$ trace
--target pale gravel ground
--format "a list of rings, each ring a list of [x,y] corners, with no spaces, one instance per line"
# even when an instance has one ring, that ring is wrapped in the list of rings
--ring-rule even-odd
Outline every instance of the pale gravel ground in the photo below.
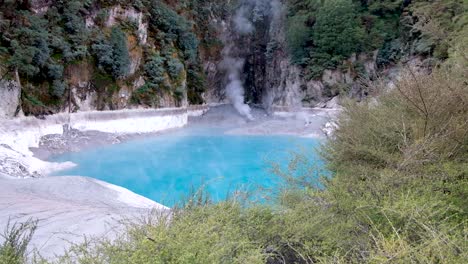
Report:
[[[39,219],[39,226],[34,236],[29,249],[37,248],[42,255],[49,258],[61,253],[72,243],[77,243],[83,241],[84,236],[102,236],[111,237],[123,228],[122,221],[138,221],[141,217],[149,214],[152,209],[160,210],[169,212],[167,208],[131,193],[117,191],[107,187],[106,184],[93,179],[82,177],[56,177],[33,179],[14,179],[0,176],[0,233],[4,230],[8,221],[15,222],[23,222],[31,218]],[[135,204],[128,204],[128,200],[136,202],[140,201],[141,208],[136,208]]]

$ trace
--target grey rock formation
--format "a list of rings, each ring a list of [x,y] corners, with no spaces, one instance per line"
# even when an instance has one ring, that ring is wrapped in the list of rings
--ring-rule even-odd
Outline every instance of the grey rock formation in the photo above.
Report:
[[[48,9],[53,2],[53,0],[29,0],[30,9],[35,13],[39,13],[41,14],[47,12]]]
[[[11,118],[16,116],[20,111],[20,104],[21,86],[17,81],[13,80],[0,80],[0,118]]]

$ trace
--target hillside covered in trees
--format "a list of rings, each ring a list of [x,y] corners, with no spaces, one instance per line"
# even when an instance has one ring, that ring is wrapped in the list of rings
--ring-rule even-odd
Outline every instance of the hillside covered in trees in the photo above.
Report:
[[[178,106],[203,103],[201,94],[204,90],[204,74],[199,54],[200,50],[211,41],[207,27],[209,23],[207,12],[219,12],[222,17],[224,5],[211,1],[136,1],[10,1],[0,1],[0,62],[2,78],[15,80],[17,74],[22,88],[21,97],[21,106],[26,115],[48,114],[58,112],[68,108],[72,111],[79,110],[78,97],[97,93],[96,107],[98,110],[123,108],[131,104],[155,107],[168,106]],[[125,105],[121,105],[121,97],[125,97]]]
[[[397,63],[411,56],[419,55],[432,58],[431,64],[448,59],[451,45],[456,41],[460,41],[466,22],[466,4],[462,1],[417,1],[389,0],[348,1],[344,0],[320,1],[316,0],[296,1],[292,0],[289,5],[288,28],[288,39],[293,62],[303,65],[308,68],[312,77],[322,73],[323,69],[339,67],[342,62],[354,53],[378,51],[377,62],[379,67]],[[355,66],[359,71],[359,65]]]
[[[112,110],[139,106],[154,107],[168,107],[224,101],[225,74],[222,68],[222,52],[226,35],[236,35],[230,28],[240,4],[251,8],[244,16],[254,22],[255,34],[231,40],[232,45],[244,47],[241,55],[247,57],[243,71],[246,102],[265,105],[266,97],[274,97],[274,104],[290,106],[284,99],[292,88],[288,86],[282,87],[283,83],[295,83],[294,67],[299,67],[299,85],[303,91],[298,100],[311,106],[339,94],[348,98],[366,89],[356,83],[361,78],[374,79],[379,76],[389,76],[388,69],[418,58],[422,67],[430,68],[447,59],[454,50],[453,46],[466,40],[466,3],[462,0],[433,1],[375,0],[362,1],[346,0],[234,1],[200,0],[168,1],[134,0],[130,1],[106,0],[69,1],[39,0],[10,1],[2,0],[0,15],[0,73],[2,82],[13,80],[21,91],[17,109],[11,114],[41,115],[54,113],[93,110]],[[326,70],[333,71],[330,78],[343,80],[327,81]]]

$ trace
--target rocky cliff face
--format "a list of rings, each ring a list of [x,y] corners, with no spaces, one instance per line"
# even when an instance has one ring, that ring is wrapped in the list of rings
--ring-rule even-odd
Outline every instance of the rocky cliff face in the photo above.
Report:
[[[241,75],[241,79],[245,90],[245,101],[252,104],[262,105],[265,109],[270,110],[277,107],[293,110],[302,107],[326,106],[328,101],[340,93],[349,96],[360,98],[367,95],[356,80],[360,76],[374,77],[377,71],[376,62],[377,51],[372,54],[356,54],[344,62],[340,69],[324,71],[322,77],[317,79],[311,79],[307,77],[304,69],[291,63],[286,37],[286,2],[281,0],[267,1],[259,0],[253,1],[240,1],[239,9],[244,9],[244,17],[253,27],[251,31],[246,34],[241,34],[235,30],[236,24],[235,12],[220,22],[218,27],[221,28],[219,36],[229,36],[228,44],[232,46],[232,53],[234,57],[245,59]],[[209,82],[207,101],[214,102],[225,100],[226,74],[221,65],[222,61],[221,57],[217,60],[208,60],[204,62],[205,68]],[[360,65],[360,69],[356,71],[356,65]]]
[[[5,81],[1,80],[0,83],[0,118],[5,118],[14,117],[17,110],[19,104],[20,90],[19,86],[13,81]]]
[[[123,21],[130,21],[136,23],[137,29],[137,34],[133,35],[127,35],[127,42],[130,61],[128,74],[129,78],[123,81],[121,80],[117,81],[117,89],[110,94],[99,93],[96,89],[96,85],[93,81],[93,76],[94,66],[87,62],[71,65],[66,69],[66,75],[69,82],[71,95],[70,101],[65,103],[64,111],[68,110],[71,112],[97,110],[114,110],[135,107],[130,104],[131,97],[134,91],[146,84],[142,74],[138,72],[144,63],[143,48],[147,43],[148,31],[148,23],[143,21],[144,13],[137,11],[132,7],[124,7],[119,5],[108,8],[107,13],[107,19],[98,26],[96,22],[98,15],[102,10],[96,9],[91,12],[86,18],[86,27],[91,30],[94,29],[108,29],[118,24]],[[162,103],[163,107],[175,106],[176,102],[170,102],[166,101]]]
[[[20,102],[21,92],[21,87],[17,77],[14,79],[8,79],[0,80],[0,118],[9,118],[17,116],[21,114]]]
[[[0,116],[12,117],[24,112],[28,115],[40,115],[53,113],[98,110],[112,110],[145,107],[184,107],[190,104],[232,102],[226,89],[232,72],[226,65],[226,53],[232,59],[242,62],[241,69],[235,71],[243,90],[240,94],[246,103],[260,105],[269,110],[279,107],[294,110],[304,106],[308,107],[334,105],[326,103],[338,95],[360,98],[367,96],[367,91],[359,85],[358,77],[372,78],[379,74],[376,65],[377,50],[371,54],[354,54],[336,70],[325,70],[320,78],[310,79],[303,68],[291,63],[286,37],[286,0],[238,0],[235,4],[230,2],[180,8],[175,4],[157,4],[153,6],[136,7],[130,4],[99,5],[95,4],[79,9],[79,20],[87,32],[92,32],[91,38],[100,32],[107,37],[115,26],[123,29],[129,60],[128,71],[124,77],[111,80],[95,62],[101,58],[92,54],[93,45],[89,44],[84,58],[63,64],[63,81],[67,86],[61,99],[50,95],[51,80],[30,82],[27,76],[23,82],[20,77],[0,80]],[[56,0],[29,0],[26,8],[35,16],[48,18],[57,12]],[[201,44],[197,46],[195,58],[189,58],[181,47],[195,45],[188,35],[193,32]],[[49,47],[48,55],[60,58],[64,54],[52,54],[53,47]],[[175,76],[169,71],[182,67]],[[11,24],[19,23],[13,15]],[[175,25],[182,22],[185,28]],[[196,10],[186,10],[187,8],[200,8]],[[179,20],[196,21],[188,23]],[[94,44],[95,38],[88,41]],[[206,13],[199,14],[200,10]]]
[[[137,9],[134,3],[112,5],[113,1],[91,1],[85,4],[78,1],[31,0],[22,2],[4,3],[0,0],[0,5],[4,12],[0,12],[0,18],[4,22],[0,38],[0,96],[0,117],[13,117],[24,111],[26,115],[44,115],[56,113],[98,110],[115,110],[129,108],[187,107],[189,103],[188,94],[188,78],[198,74],[192,70],[196,63],[188,59],[186,54],[198,44],[188,35],[192,30],[182,15],[178,15],[169,4],[153,2],[151,6],[143,6]],[[117,59],[113,57],[111,33],[114,28],[118,28],[123,34],[129,62],[124,76],[111,76],[112,64],[105,69],[100,66],[102,57],[107,54],[107,63],[111,64]],[[57,93],[53,92],[56,79],[50,78],[51,68],[58,71],[55,77],[63,87]],[[95,44],[103,44],[102,54],[97,54],[94,49]],[[27,37],[19,44],[26,46],[15,48],[15,40]],[[154,58],[159,62],[151,66],[144,66]],[[9,76],[19,68],[18,79]],[[31,54],[23,54],[17,50],[25,50]],[[40,57],[44,58],[40,63],[35,61]],[[10,62],[17,59],[20,65]],[[181,36],[174,36],[174,29]],[[105,42],[99,42],[99,37],[103,38]],[[158,81],[153,84],[151,78]],[[187,38],[187,43],[181,43]],[[54,35],[58,32],[63,35]]]

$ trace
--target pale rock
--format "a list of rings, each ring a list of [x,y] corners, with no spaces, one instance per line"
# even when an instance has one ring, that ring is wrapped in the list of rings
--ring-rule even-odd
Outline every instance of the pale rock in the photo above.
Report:
[[[136,10],[132,7],[128,7],[122,8],[119,4],[118,6],[113,7],[109,10],[109,14],[108,19],[105,26],[110,27],[116,24],[120,20],[128,20],[136,22],[138,26],[138,34],[139,40],[141,45],[145,45],[147,43],[148,31],[148,23],[144,22],[143,17],[144,17],[143,13]]]
[[[320,102],[322,103],[317,104],[317,107],[321,108],[332,109],[340,109],[343,107],[340,105],[340,101],[339,96],[336,96],[331,99],[325,102]]]
[[[338,124],[336,122],[332,121],[328,122],[327,122],[322,129],[322,130],[326,135],[328,137],[332,137],[334,132],[338,129]]]
[[[21,88],[20,84],[16,81],[12,80],[0,80],[0,118],[13,118],[17,113],[18,108],[20,104]]]
[[[53,2],[53,0],[30,0],[29,2],[31,11],[37,14],[42,14],[46,13]]]
[[[330,85],[334,85],[340,83],[344,83],[345,78],[344,77],[342,72],[338,70],[330,70],[326,69],[328,70],[324,70],[322,77],[322,82],[325,84]]]
[[[81,89],[86,89],[86,92],[82,93],[79,93],[76,87],[72,87],[72,94],[73,94],[77,109],[77,111],[83,112],[95,110],[96,106],[97,98],[97,93],[93,90],[89,88],[88,87],[89,83],[85,83],[87,84],[83,86],[80,86]]]
[[[142,57],[140,56],[130,56],[130,64],[129,71],[128,75],[131,76],[136,73],[136,72],[139,68],[141,64]]]

